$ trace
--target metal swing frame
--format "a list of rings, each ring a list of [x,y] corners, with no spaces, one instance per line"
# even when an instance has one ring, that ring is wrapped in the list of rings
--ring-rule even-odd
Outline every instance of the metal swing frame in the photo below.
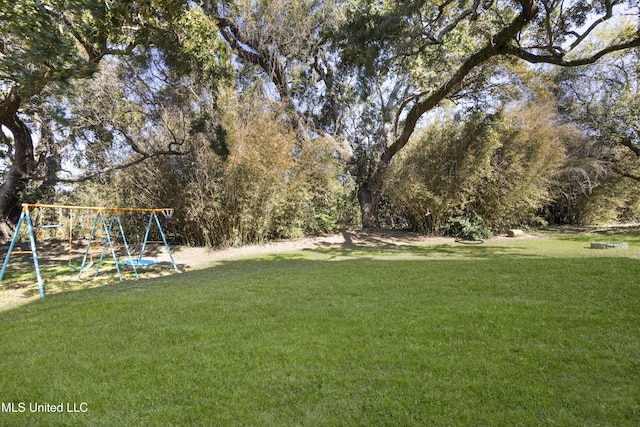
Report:
[[[149,209],[141,208],[116,208],[29,204],[23,204],[21,214],[18,222],[0,273],[0,281],[2,281],[23,224],[26,224],[29,236],[32,257],[41,299],[45,297],[45,288],[38,259],[36,237],[30,211],[34,208],[53,208],[60,209],[97,211],[92,227],[88,244],[80,267],[73,266],[70,258],[69,266],[77,272],[79,281],[83,272],[93,266],[90,254],[91,245],[99,226],[105,233],[105,241],[102,246],[101,255],[95,271],[94,278],[98,275],[108,247],[114,261],[119,280],[123,281],[120,266],[125,265],[132,268],[136,278],[138,278],[138,268],[146,266],[158,264],[158,261],[142,259],[147,245],[150,230],[154,219],[174,270],[179,271],[172,254],[159,219],[157,213],[162,212],[168,222],[174,209],[166,208]],[[119,214],[122,211],[149,213],[149,219],[145,233],[145,237],[138,257],[134,258],[129,248]],[[117,225],[128,257],[119,261],[111,237],[115,223]],[[108,226],[104,213],[111,213]]]
[[[23,222],[26,223],[29,236],[31,252],[37,279],[41,299],[45,297],[45,289],[38,260],[36,246],[36,240],[33,226],[28,206],[23,205],[23,207],[12,239],[0,273],[0,282],[2,279],[7,267]]]
[[[143,267],[150,266],[158,264],[157,260],[145,259],[143,257],[149,238],[150,231],[154,222],[156,224],[166,250],[170,258],[172,265],[176,271],[178,271],[163,230],[156,210],[154,210],[150,213],[145,232],[145,235],[138,257],[134,258],[131,255],[125,239],[124,244],[130,258],[119,262],[120,265],[124,265],[132,267],[137,275],[137,267]],[[163,212],[166,221],[169,221],[173,210],[171,209],[171,214],[168,214],[169,209],[164,209]],[[121,233],[124,241],[124,232],[118,216],[118,221]]]

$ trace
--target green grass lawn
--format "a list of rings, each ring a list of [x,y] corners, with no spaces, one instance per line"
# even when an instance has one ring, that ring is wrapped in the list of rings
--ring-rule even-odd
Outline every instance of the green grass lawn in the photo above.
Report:
[[[527,426],[640,425],[640,238],[628,235],[606,237],[631,242],[628,251],[590,250],[587,237],[563,236],[533,240],[490,242],[478,246],[444,245],[418,247],[338,248],[227,262],[205,269],[159,278],[60,293],[32,303],[0,312],[0,400],[4,405],[0,425],[182,426],[186,425],[291,426],[522,425]],[[75,405],[87,412],[31,413],[31,404]],[[9,403],[26,405],[23,413],[8,413]]]

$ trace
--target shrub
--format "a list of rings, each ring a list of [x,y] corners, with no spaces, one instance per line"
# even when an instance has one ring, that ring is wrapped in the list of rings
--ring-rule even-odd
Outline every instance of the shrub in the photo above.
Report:
[[[473,212],[466,215],[449,218],[445,226],[445,230],[446,234],[457,239],[461,240],[476,241],[491,237],[492,233],[490,229],[486,227],[485,222],[481,216]]]
[[[565,144],[577,135],[575,129],[559,121],[552,104],[543,101],[540,105],[524,105],[520,110],[510,109],[493,115],[477,112],[469,116],[462,122],[450,119],[437,122],[409,144],[390,168],[386,190],[386,195],[413,228],[422,232],[437,232],[444,220],[471,211],[479,213],[490,227],[501,230],[530,222],[544,205],[553,199],[554,184],[566,160]]]
[[[283,114],[260,103],[236,99],[231,95],[226,95],[224,111],[211,112],[202,131],[192,134],[189,140],[190,153],[180,157],[150,159],[137,167],[120,173],[116,187],[126,204],[136,206],[167,206],[177,208],[170,226],[184,244],[214,246],[244,245],[282,238],[289,238],[332,231],[348,210],[350,188],[340,181],[341,166],[332,154],[335,149],[330,140],[316,140],[304,146],[298,146],[295,135],[282,119]]]

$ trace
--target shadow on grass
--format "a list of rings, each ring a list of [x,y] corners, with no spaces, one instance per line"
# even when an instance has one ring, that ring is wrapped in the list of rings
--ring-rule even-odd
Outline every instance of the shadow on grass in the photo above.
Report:
[[[550,299],[556,303],[563,302],[570,306],[574,297],[587,289],[591,291],[611,285],[635,288],[632,281],[640,272],[640,264],[630,258],[603,257],[597,262],[590,262],[590,258],[577,256],[555,257],[523,253],[521,248],[496,246],[466,247],[445,244],[426,247],[397,246],[383,252],[390,257],[380,257],[381,249],[362,247],[315,250],[326,258],[310,258],[307,253],[278,254],[246,259],[225,260],[212,267],[189,271],[179,275],[168,275],[135,280],[131,277],[120,282],[112,277],[100,283],[93,281],[76,282],[76,287],[59,287],[46,296],[59,305],[67,305],[61,301],[95,302],[105,299],[114,300],[137,298],[149,292],[155,295],[170,294],[177,300],[192,299],[193,304],[200,304],[211,299],[233,304],[243,301],[248,307],[257,304],[259,299],[294,292],[303,294],[299,300],[321,299],[335,292],[349,298],[365,294],[373,287],[387,287],[391,289],[419,289],[436,286],[466,295],[481,292],[492,294],[528,289],[537,295],[536,301]],[[626,291],[614,296],[626,300],[633,297]],[[31,296],[37,294],[37,287],[32,287]],[[570,293],[566,288],[570,282],[573,289]],[[546,292],[559,294],[552,298]],[[564,294],[556,290],[565,287]]]
[[[47,254],[43,256],[38,255],[39,264],[46,294],[58,293],[100,287],[120,282],[115,265],[112,259],[105,259],[98,270],[98,260],[94,259],[90,266],[83,270],[81,275],[77,268],[81,265],[81,259],[74,263],[76,268],[72,268],[66,260],[59,256]],[[30,253],[13,255],[0,284],[0,291],[10,291],[13,299],[27,301],[40,293],[32,255]],[[170,262],[159,262],[152,266],[138,267],[138,279],[154,277],[166,275],[168,271],[174,272]],[[136,281],[135,272],[129,267],[122,265],[120,271],[123,281]],[[3,307],[3,301],[0,300],[0,311]]]
[[[553,238],[561,241],[584,242],[588,246],[591,242],[598,241],[627,242],[631,245],[636,245],[640,246],[640,227],[617,227],[595,228],[576,228],[558,227],[556,228],[550,228],[545,232]]]
[[[327,243],[315,249],[306,249],[296,252],[265,255],[250,259],[251,264],[236,260],[219,262],[217,267],[202,270],[205,275],[216,276],[225,269],[245,273],[247,269],[279,269],[278,262],[297,261],[322,261],[376,260],[395,261],[409,260],[421,262],[442,261],[452,261],[457,262],[467,260],[484,260],[493,262],[496,266],[518,260],[548,259],[562,257],[574,257],[576,252],[588,247],[589,242],[596,240],[626,241],[640,246],[640,236],[634,232],[613,234],[609,233],[598,233],[582,234],[549,232],[547,239],[533,240],[496,240],[477,245],[465,245],[443,238],[437,243],[423,244],[419,235],[413,241],[404,235],[397,238],[393,234],[367,233],[363,232],[353,233],[345,232],[343,244]],[[77,275],[67,264],[66,259],[43,256],[42,269],[47,294],[66,292],[117,284],[118,278],[112,260],[107,260],[101,268],[98,280],[93,279],[95,266],[83,273],[82,280],[78,280]],[[0,290],[24,291],[24,298],[30,298],[38,293],[31,254],[25,254],[14,258],[0,285]],[[152,268],[139,269],[141,280],[174,274],[170,264],[163,262]],[[125,282],[135,278],[131,270],[122,269]],[[150,248],[149,255],[162,248]],[[584,247],[570,242],[585,242]],[[591,257],[586,251],[579,256]],[[176,278],[175,282],[181,282],[185,278]],[[180,270],[184,271],[184,266],[179,266]],[[557,246],[554,241],[561,243]]]
[[[476,259],[489,259],[503,257],[525,258],[540,257],[539,255],[528,253],[526,248],[514,246],[506,246],[486,244],[478,245],[465,245],[457,243],[445,244],[436,244],[420,246],[416,245],[398,245],[385,243],[377,246],[361,245],[343,245],[339,247],[329,247],[304,251],[318,253],[324,255],[330,260],[336,260],[348,258],[358,258],[395,257],[426,258],[424,259],[436,258],[440,259],[445,258],[459,259],[468,257]]]

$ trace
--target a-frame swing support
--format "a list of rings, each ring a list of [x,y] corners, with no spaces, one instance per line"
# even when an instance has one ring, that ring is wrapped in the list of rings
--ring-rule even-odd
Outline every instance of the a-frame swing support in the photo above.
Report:
[[[45,290],[44,283],[42,278],[37,255],[35,235],[28,205],[23,205],[22,211],[19,219],[12,239],[0,273],[0,282],[2,279],[9,263],[10,257],[14,249],[23,222],[26,222],[29,236],[32,256],[41,298],[44,298],[45,294]]]
[[[2,281],[23,224],[26,224],[29,237],[32,256],[41,298],[45,297],[45,288],[38,260],[36,238],[30,212],[31,208],[51,208],[72,210],[85,210],[97,212],[92,228],[88,245],[83,257],[82,265],[78,268],[69,263],[70,267],[78,272],[78,279],[80,279],[83,272],[93,264],[87,262],[92,241],[95,237],[96,229],[100,226],[105,233],[105,241],[103,245],[99,262],[94,277],[97,277],[107,249],[109,249],[114,260],[119,279],[123,282],[120,265],[126,265],[131,266],[137,279],[138,277],[138,267],[154,264],[157,262],[146,262],[142,257],[147,244],[150,230],[154,219],[168,255],[174,270],[179,271],[174,259],[157,215],[158,212],[164,213],[166,220],[170,219],[173,209],[117,208],[91,207],[35,204],[23,204],[22,211],[0,273],[0,281]],[[149,219],[145,233],[145,237],[138,257],[134,259],[129,248],[119,214],[120,211],[149,213]],[[115,223],[117,223],[119,230],[128,259],[119,262],[111,238],[111,234]],[[105,213],[112,213],[108,227],[105,217]]]

